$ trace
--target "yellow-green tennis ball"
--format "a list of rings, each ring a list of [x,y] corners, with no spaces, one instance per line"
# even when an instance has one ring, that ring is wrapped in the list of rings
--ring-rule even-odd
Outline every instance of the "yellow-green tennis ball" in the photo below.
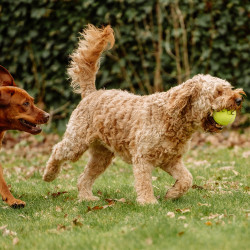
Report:
[[[222,110],[217,112],[218,111],[214,111],[213,114],[213,118],[217,124],[221,125],[225,126],[234,122],[236,115],[236,111],[232,111],[225,109]]]

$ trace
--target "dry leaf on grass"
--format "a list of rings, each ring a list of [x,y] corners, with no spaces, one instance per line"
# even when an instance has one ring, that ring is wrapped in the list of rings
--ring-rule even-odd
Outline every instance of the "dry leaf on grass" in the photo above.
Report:
[[[181,236],[185,233],[182,231],[178,233],[178,236]]]
[[[183,214],[191,211],[190,210],[189,208],[185,208],[183,209],[176,209],[176,212],[183,213]]]
[[[198,203],[198,206],[205,206],[210,207],[211,205],[212,204],[204,203]]]
[[[212,222],[211,221],[207,221],[205,224],[208,226],[212,226]]]
[[[195,184],[193,186],[192,184],[192,189],[196,189],[201,190],[205,189],[203,186],[199,186]]]
[[[226,166],[218,168],[218,170],[222,170],[227,171],[232,170],[235,168],[232,166]]]
[[[12,241],[13,245],[17,245],[19,243],[19,239],[16,237],[12,239],[14,240]]]
[[[102,196],[102,193],[99,189],[97,192],[98,196]]]
[[[247,158],[250,157],[250,151],[245,151],[247,152],[243,152],[242,156],[243,158]]]
[[[152,238],[147,238],[146,241],[147,246],[148,245],[152,245],[153,241]]]
[[[62,231],[66,230],[66,226],[64,225],[58,224],[57,229],[57,231]],[[74,222],[73,221],[73,223],[74,223]]]
[[[7,225],[2,226],[0,227],[0,231],[2,231],[2,235],[5,237],[6,236],[16,236],[17,234],[17,233],[8,229],[7,230]]]
[[[209,216],[201,218],[201,220],[211,219],[215,219],[216,218],[221,219],[225,217],[225,215],[223,214],[210,214]]]
[[[66,191],[60,191],[62,192],[58,192],[50,194],[50,192],[47,194],[50,195],[54,198],[55,198],[62,194],[69,193]]]
[[[119,202],[125,203],[126,201],[126,199],[125,198],[122,198],[117,200]]]
[[[91,208],[89,205],[87,208],[87,212],[94,211],[95,210],[99,210],[103,209],[103,206],[95,206]]]
[[[167,215],[167,217],[174,218],[175,217],[175,213],[173,212],[168,212]]]
[[[186,218],[186,216],[180,216],[179,215],[178,220],[185,220]]]
[[[56,206],[56,212],[62,212],[62,208],[58,206]]]
[[[76,217],[72,222],[74,226],[78,226],[82,227],[83,225],[81,222],[80,223]]]

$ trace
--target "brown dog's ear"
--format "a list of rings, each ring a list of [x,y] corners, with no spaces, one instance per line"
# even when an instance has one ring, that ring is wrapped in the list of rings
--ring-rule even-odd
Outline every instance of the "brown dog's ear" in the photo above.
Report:
[[[10,73],[9,73],[7,69],[6,69],[2,66],[0,64],[0,86],[16,86],[16,85],[13,78]]]
[[[11,96],[14,95],[15,91],[16,90],[10,89],[7,87],[0,87],[0,107],[6,106],[10,104]]]

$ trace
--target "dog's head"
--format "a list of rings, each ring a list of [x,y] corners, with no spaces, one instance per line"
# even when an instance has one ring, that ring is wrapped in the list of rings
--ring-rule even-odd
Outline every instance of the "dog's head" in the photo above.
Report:
[[[220,111],[224,109],[240,111],[243,100],[243,96],[246,93],[241,89],[233,89],[230,83],[226,81],[219,78],[208,75],[200,75],[195,76],[191,79],[176,87],[176,91],[173,93],[177,96],[174,98],[175,102],[173,106],[173,110],[174,110],[183,116],[186,116],[186,120],[193,124],[197,128],[201,128],[208,132],[217,132],[222,131],[223,127],[215,122],[213,118],[213,111]]]
[[[27,92],[22,89],[18,88],[15,83],[13,78],[6,69],[1,66],[0,69],[0,129],[5,130],[18,130],[27,132],[33,134],[37,134],[41,132],[41,128],[36,125],[46,123],[49,118],[49,114],[38,108],[34,104],[34,100]]]
[[[232,85],[228,82],[219,78],[208,75],[198,75],[192,78],[192,83],[193,81],[195,87],[201,91],[196,91],[194,96],[192,105],[199,118],[201,122],[200,126],[207,132],[220,132],[224,127],[215,122],[213,118],[213,111],[220,111],[224,109],[235,111],[241,110],[243,100],[243,96],[246,93],[241,89],[233,89]]]

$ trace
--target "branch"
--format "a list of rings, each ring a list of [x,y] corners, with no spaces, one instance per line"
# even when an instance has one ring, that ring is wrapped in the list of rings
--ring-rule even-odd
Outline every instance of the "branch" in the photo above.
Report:
[[[183,59],[185,71],[185,80],[189,79],[190,77],[190,69],[188,56],[187,41],[187,34],[185,26],[184,18],[182,13],[178,5],[178,0],[176,0],[175,3],[176,12],[178,16],[180,24],[182,29],[182,33],[183,49]]]
[[[158,41],[156,53],[155,55],[156,59],[156,65],[154,77],[154,88],[155,92],[158,92],[163,90],[161,74],[161,65],[162,47],[162,23],[161,8],[159,0],[157,0],[156,5],[157,24],[158,30]]]
[[[171,13],[173,21],[174,31],[174,35],[175,39],[174,43],[175,47],[176,65],[177,73],[177,78],[178,84],[181,84],[182,82],[182,77],[180,59],[179,42],[179,37],[177,33],[177,32],[179,28],[179,24],[177,18],[177,14],[175,12],[174,4],[171,4]]]

